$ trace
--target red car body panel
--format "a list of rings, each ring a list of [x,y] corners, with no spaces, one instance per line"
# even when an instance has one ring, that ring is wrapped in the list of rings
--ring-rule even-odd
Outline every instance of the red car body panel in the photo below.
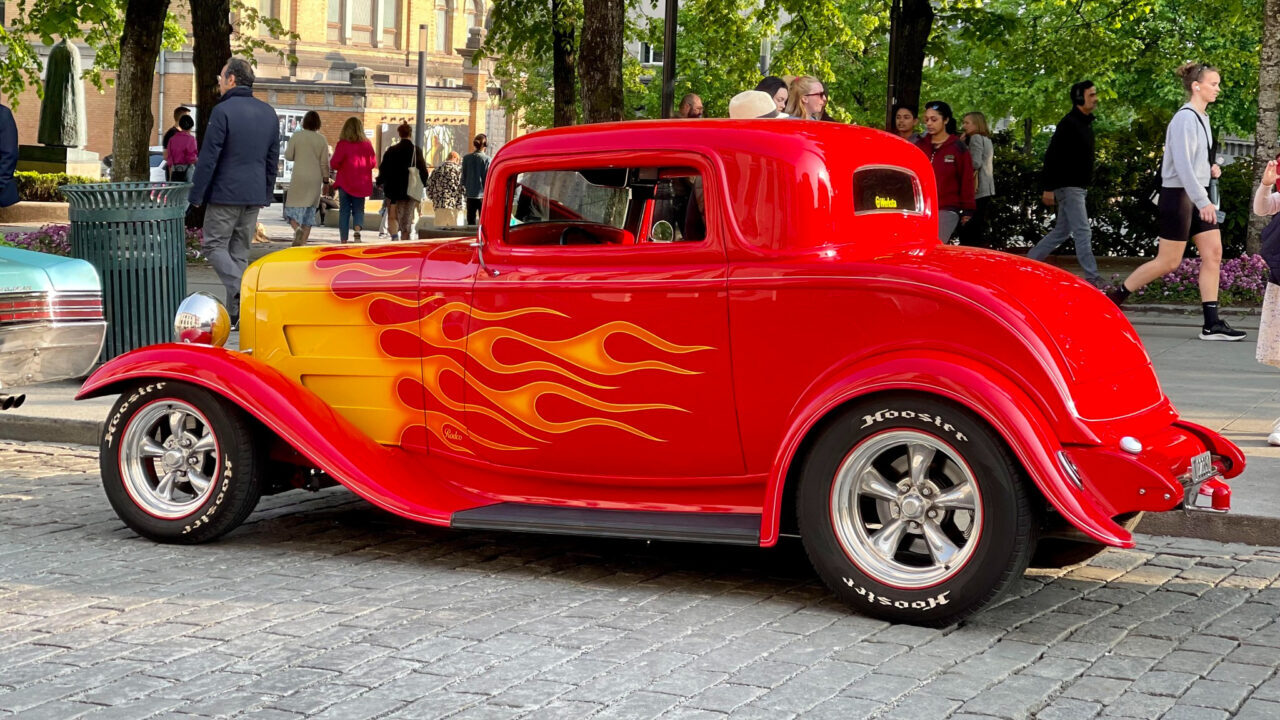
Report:
[[[1101,543],[1130,547],[1133,536],[1112,519],[1121,514],[1178,507],[1190,456],[1210,449],[1223,477],[1239,475],[1245,464],[1238,448],[1211,431],[1177,419],[1134,328],[1104,295],[1068,273],[1004,253],[947,247],[937,242],[936,193],[929,161],[918,149],[885,133],[832,124],[709,120],[696,123],[638,122],[542,131],[504,145],[489,169],[479,241],[283,251],[246,273],[241,341],[255,356],[194,347],[160,346],[121,356],[90,377],[81,398],[130,383],[165,377],[199,383],[241,405],[322,470],[384,508],[427,522],[446,525],[454,512],[498,502],[614,509],[760,515],[760,544],[772,545],[780,534],[785,493],[811,432],[846,403],[884,393],[919,392],[945,398],[975,411],[995,429],[1048,502],[1072,524]],[[605,235],[599,245],[565,245],[535,226],[511,227],[512,200],[520,173],[622,167],[688,168],[699,175],[706,237],[658,244],[628,230]],[[857,211],[863,171],[903,170],[917,181],[915,206]],[[302,325],[286,327],[273,309],[314,302],[327,308]],[[1137,455],[1119,449],[1120,439],[1137,437],[1145,448]],[[356,381],[373,390],[357,396],[341,387]],[[336,358],[358,359],[345,377]],[[638,213],[647,226],[652,204]]]

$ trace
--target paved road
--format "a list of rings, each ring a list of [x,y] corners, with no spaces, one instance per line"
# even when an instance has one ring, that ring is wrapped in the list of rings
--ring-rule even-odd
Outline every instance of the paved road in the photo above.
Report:
[[[195,547],[163,546],[138,539],[113,516],[101,491],[93,449],[0,442],[0,715],[36,718],[254,717],[379,718],[842,718],[1037,717],[1045,720],[1105,717],[1189,719],[1280,718],[1280,549],[1144,536],[1140,551],[1108,551],[1083,568],[1025,577],[1011,600],[954,629],[926,630],[868,620],[831,601],[795,544],[759,550],[446,531],[400,521],[337,489],[268,497],[247,524],[218,544]]]

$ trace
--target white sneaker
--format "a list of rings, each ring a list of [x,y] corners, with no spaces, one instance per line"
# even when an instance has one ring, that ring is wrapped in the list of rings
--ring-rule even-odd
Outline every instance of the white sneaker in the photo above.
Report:
[[[1268,444],[1272,446],[1280,446],[1280,419],[1277,419],[1273,425],[1272,430],[1267,439]]]

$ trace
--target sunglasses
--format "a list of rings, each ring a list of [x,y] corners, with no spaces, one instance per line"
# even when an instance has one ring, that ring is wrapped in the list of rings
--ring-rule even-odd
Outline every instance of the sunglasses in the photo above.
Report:
[[[819,91],[821,92],[810,93],[803,96],[806,97],[814,97],[816,96],[825,99],[828,97],[826,91]]]

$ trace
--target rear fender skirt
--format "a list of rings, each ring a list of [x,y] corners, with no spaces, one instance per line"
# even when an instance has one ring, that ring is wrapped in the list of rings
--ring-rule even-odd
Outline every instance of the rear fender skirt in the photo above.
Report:
[[[129,387],[154,382],[178,381],[196,385],[220,395],[250,414],[322,471],[373,504],[404,517],[430,524],[448,526],[452,513],[493,502],[461,490],[433,475],[427,456],[376,443],[314,393],[249,355],[209,346],[178,344],[148,346],[118,357],[103,365],[87,379],[75,399],[82,399],[121,392]],[[111,417],[105,429],[104,443],[112,442],[119,418]]]
[[[872,363],[856,366],[808,397],[793,418],[767,482],[762,519],[761,545],[773,545],[778,538],[783,491],[790,467],[803,459],[795,456],[804,438],[824,419],[846,402],[877,393],[900,391],[924,393],[956,402],[978,414],[1003,438],[1041,493],[1071,524],[1100,543],[1120,547],[1133,547],[1132,534],[1113,521],[1105,505],[1071,481],[1055,456],[1062,448],[1048,420],[1028,395],[1003,376],[968,358],[938,353],[881,357]]]
[[[1224,478],[1229,479],[1236,477],[1244,471],[1246,462],[1243,452],[1233,443],[1214,431],[1194,423],[1179,419],[1175,421],[1174,425],[1199,438],[1210,451]]]

